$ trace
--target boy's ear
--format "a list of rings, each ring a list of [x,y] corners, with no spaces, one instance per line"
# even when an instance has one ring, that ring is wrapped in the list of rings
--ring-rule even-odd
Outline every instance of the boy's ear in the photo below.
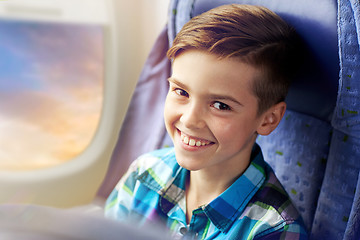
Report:
[[[269,108],[266,112],[262,114],[262,122],[257,131],[258,134],[263,135],[268,135],[277,127],[281,120],[284,115],[286,108],[286,104],[285,102],[281,102],[276,104]]]

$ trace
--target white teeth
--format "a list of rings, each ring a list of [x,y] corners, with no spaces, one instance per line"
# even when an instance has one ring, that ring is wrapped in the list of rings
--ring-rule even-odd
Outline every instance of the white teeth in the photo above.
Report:
[[[209,144],[210,143],[206,141],[204,142],[200,140],[196,140],[190,137],[186,136],[182,134],[181,135],[181,139],[183,142],[184,143],[190,146],[198,146],[196,147],[204,146]]]

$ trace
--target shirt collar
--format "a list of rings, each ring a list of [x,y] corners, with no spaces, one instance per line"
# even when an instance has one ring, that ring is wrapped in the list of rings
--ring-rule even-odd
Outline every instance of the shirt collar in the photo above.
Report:
[[[266,164],[263,159],[263,155],[259,146],[255,144],[252,152],[250,165],[240,177],[224,192],[218,197],[208,204],[203,210],[217,228],[224,232],[228,231],[235,220],[238,219],[251,199],[264,183],[266,179]]]
[[[224,192],[202,209],[216,227],[223,232],[227,232],[235,220],[238,219],[251,199],[264,183],[266,178],[266,167],[260,147],[255,142],[251,156],[251,162],[249,166],[241,176]],[[162,159],[152,166],[139,173],[138,179],[149,188],[157,192],[161,197],[160,202],[160,206],[166,215],[184,196],[186,180],[189,171],[179,166],[175,160],[175,154],[174,150],[170,150]]]

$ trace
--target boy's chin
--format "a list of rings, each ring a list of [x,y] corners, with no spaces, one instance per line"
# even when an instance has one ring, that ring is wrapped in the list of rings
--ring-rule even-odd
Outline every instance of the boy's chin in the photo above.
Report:
[[[178,156],[176,159],[178,164],[183,168],[188,170],[191,171],[197,171],[202,169],[202,167],[195,161],[191,159],[185,159],[182,157],[181,156],[178,160]]]

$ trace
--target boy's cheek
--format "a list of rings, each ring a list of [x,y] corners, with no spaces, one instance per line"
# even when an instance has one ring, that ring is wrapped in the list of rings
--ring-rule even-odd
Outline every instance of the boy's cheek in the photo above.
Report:
[[[170,102],[168,101],[165,102],[164,111],[164,119],[166,127],[168,127],[168,126],[172,120],[172,119],[174,115],[172,104],[168,103]]]
[[[171,115],[176,114],[177,110],[180,107],[178,103],[177,105],[176,102],[172,98],[174,97],[168,96],[165,101],[164,110],[164,115]]]

